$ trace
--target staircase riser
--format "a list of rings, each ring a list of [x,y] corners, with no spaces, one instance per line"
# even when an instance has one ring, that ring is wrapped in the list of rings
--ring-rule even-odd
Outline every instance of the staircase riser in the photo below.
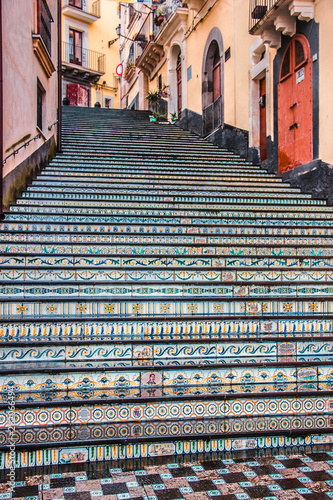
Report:
[[[264,346],[262,342],[248,341],[238,342],[231,340],[227,343],[223,342],[179,343],[175,346],[168,343],[154,343],[134,344],[129,342],[125,344],[117,343],[106,343],[93,345],[87,344],[82,344],[78,346],[58,345],[39,345],[19,347],[13,346],[1,347],[0,354],[0,360],[4,367],[8,366],[15,370],[15,363],[28,362],[48,362],[51,368],[56,368],[58,363],[65,363],[68,367],[96,365],[108,367],[127,366],[159,366],[177,364],[207,364],[276,363],[280,361],[299,362],[333,361],[333,340],[316,340],[307,341],[302,340],[294,341],[272,341],[266,340]]]
[[[254,318],[233,320],[233,319],[215,319],[211,321],[189,318],[184,326],[181,321],[163,319],[148,322],[138,319],[134,321],[118,322],[114,318],[110,317],[103,322],[96,319],[89,321],[79,320],[71,322],[57,322],[55,318],[50,322],[44,321],[38,322],[37,318],[30,323],[24,318],[19,322],[12,321],[6,324],[0,324],[0,334],[3,342],[53,342],[74,341],[85,342],[90,341],[99,342],[133,340],[143,341],[154,340],[176,340],[181,342],[185,339],[195,340],[208,339],[236,339],[257,338],[269,340],[272,336],[292,340],[300,336],[314,338],[330,337],[333,333],[333,323],[332,318],[278,318]]]
[[[255,315],[262,317],[280,316],[282,317],[295,316],[333,315],[333,301],[318,296],[315,300],[307,298],[289,299],[286,303],[283,299],[278,301],[268,298],[264,301],[259,297],[254,303],[250,297],[247,301],[241,300],[222,300],[218,296],[214,299],[198,301],[197,296],[194,303],[188,299],[180,300],[170,295],[163,300],[157,298],[144,301],[139,296],[131,300],[125,299],[121,302],[113,297],[96,296],[95,301],[90,301],[83,297],[79,300],[72,299],[66,293],[66,302],[50,301],[45,297],[42,302],[34,302],[26,301],[22,304],[19,297],[16,302],[12,299],[0,304],[0,319],[35,318],[44,318],[48,320],[63,318],[71,318],[75,319],[96,318],[108,316],[117,318],[122,317],[128,319],[160,316],[165,318],[170,317],[190,318],[194,316],[204,316],[208,319],[222,314],[226,317],[236,316],[240,318]]]

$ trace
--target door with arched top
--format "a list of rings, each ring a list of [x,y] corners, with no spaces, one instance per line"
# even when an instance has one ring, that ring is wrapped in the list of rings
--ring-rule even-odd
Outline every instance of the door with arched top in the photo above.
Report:
[[[297,34],[291,40],[283,56],[278,87],[278,167],[279,173],[287,171],[312,160],[313,156],[312,150],[313,138],[312,95],[312,62],[310,51],[309,43],[304,35]]]
[[[179,118],[181,117],[182,107],[182,74],[181,59],[181,55],[180,53],[178,54],[176,70],[177,78],[177,113]]]

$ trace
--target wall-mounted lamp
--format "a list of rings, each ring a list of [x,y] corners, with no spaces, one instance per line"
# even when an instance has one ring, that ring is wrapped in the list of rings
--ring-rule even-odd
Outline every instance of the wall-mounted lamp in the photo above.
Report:
[[[109,47],[115,43],[119,38],[120,37],[122,37],[133,42],[139,40],[132,39],[126,36],[121,34],[121,25],[119,24],[116,28],[116,32],[118,36],[117,38],[112,40],[108,42],[108,47]]]

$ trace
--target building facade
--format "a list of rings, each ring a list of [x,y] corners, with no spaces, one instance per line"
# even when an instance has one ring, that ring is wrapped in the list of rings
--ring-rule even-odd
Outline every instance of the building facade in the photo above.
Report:
[[[330,137],[333,99],[330,90],[332,78],[333,54],[327,42],[333,27],[333,3],[329,0],[235,0],[231,2],[223,0],[189,0],[185,2],[167,1],[146,6],[139,3],[123,7],[121,18],[122,34],[128,38],[121,39],[120,52],[124,68],[121,90],[121,107],[148,109],[147,91],[159,91],[160,115],[178,116],[178,125],[263,165],[316,196],[326,198],[333,202],[331,170],[329,166],[333,161],[333,146]],[[144,23],[142,10],[152,13]]]
[[[110,40],[115,36],[115,28],[118,22],[118,3],[108,0],[63,0],[62,7],[62,93],[65,103],[76,106],[99,106],[109,108],[118,107],[118,79],[116,75],[116,69],[119,58],[118,41],[111,45]]]
[[[333,200],[332,180],[333,143],[329,135],[333,125],[333,103],[332,92],[333,54],[327,42],[333,29],[333,4],[328,0],[299,0],[271,1],[266,0],[261,2],[250,1],[249,12],[249,32],[257,38],[251,47],[250,86],[251,90],[250,109],[250,145],[257,150],[261,160],[267,168],[280,174],[294,186],[300,187],[316,197],[325,198],[332,204]]]
[[[1,110],[3,125],[3,191],[3,202],[5,209],[16,198],[56,149],[57,113],[58,104],[57,99],[57,0],[35,0],[27,2],[23,0],[2,1],[2,33],[3,105]]]

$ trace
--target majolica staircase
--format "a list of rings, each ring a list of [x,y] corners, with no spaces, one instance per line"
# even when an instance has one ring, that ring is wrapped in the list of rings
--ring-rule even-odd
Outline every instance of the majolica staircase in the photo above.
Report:
[[[332,442],[333,376],[332,300],[333,290],[333,210],[322,201],[314,200],[238,156],[218,148],[174,126],[149,123],[145,113],[69,108],[64,110],[64,148],[26,190],[1,223],[1,379],[2,402],[0,412],[1,467],[9,463],[6,426],[8,414],[7,394],[12,388],[16,395],[16,459],[19,466],[156,455]]]

